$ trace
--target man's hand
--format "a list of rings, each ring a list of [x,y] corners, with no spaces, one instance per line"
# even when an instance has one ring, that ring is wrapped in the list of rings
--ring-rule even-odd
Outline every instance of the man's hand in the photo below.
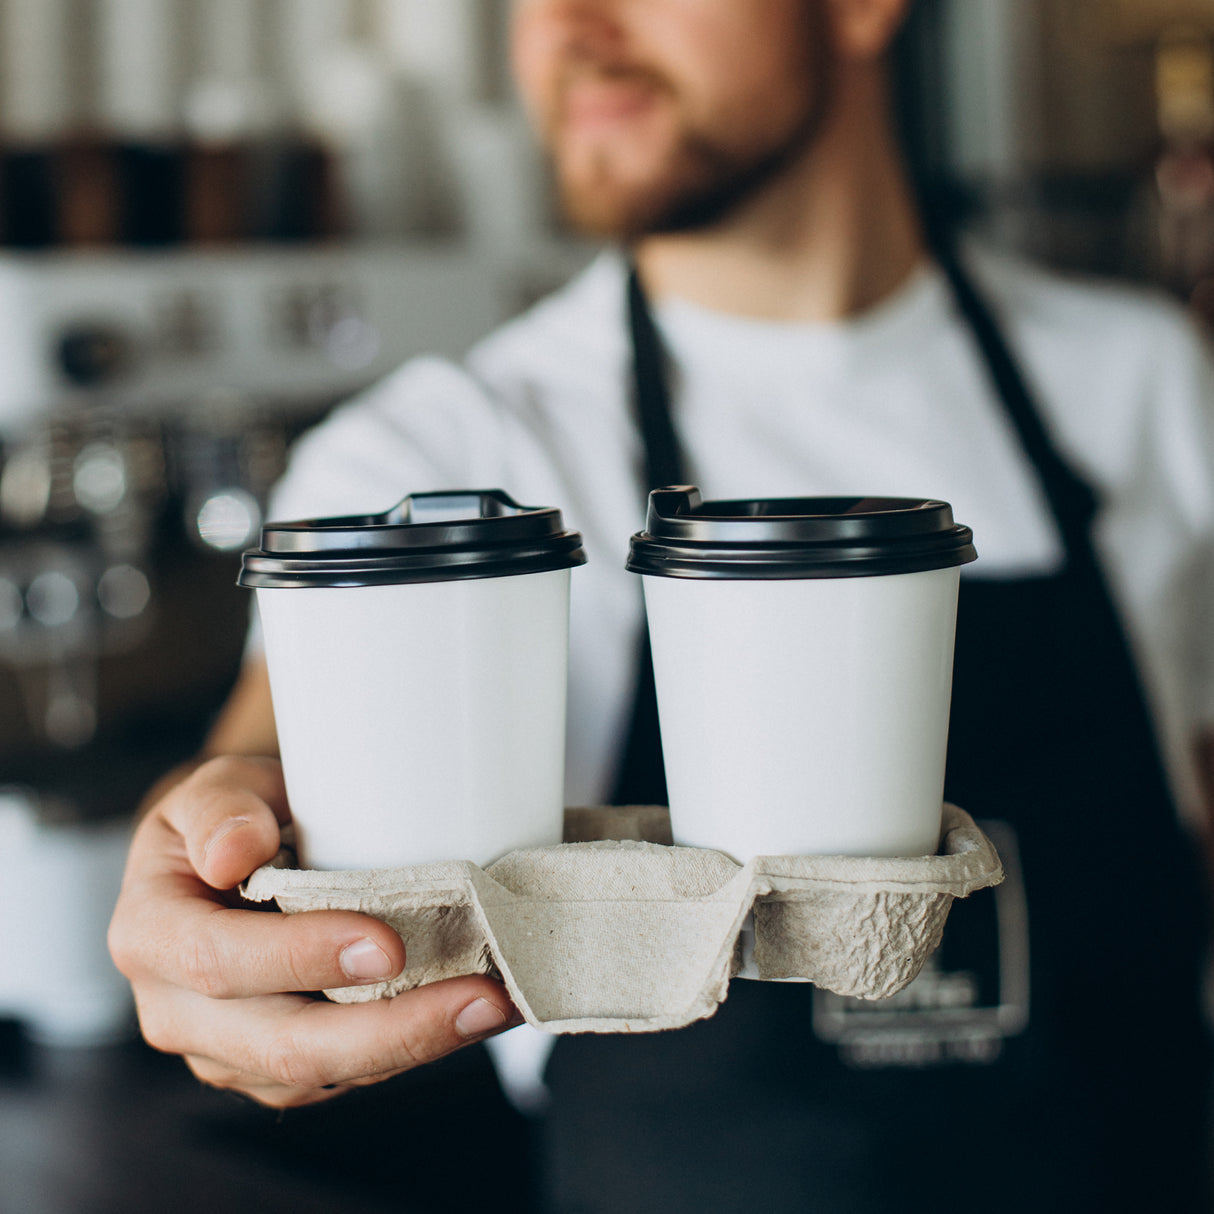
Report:
[[[324,1101],[342,1089],[380,1081],[520,1022],[502,985],[480,976],[452,979],[371,1003],[338,1006],[307,992],[385,980],[399,973],[405,962],[403,942],[389,926],[356,912],[324,911],[289,916],[244,908],[233,889],[280,849],[280,826],[290,820],[280,766],[270,759],[224,758],[210,760],[164,795],[137,828],[109,937],[113,959],[132,984],[143,1034],[155,1049],[183,1055],[197,1077],[210,1085],[239,1091],[276,1108]]]

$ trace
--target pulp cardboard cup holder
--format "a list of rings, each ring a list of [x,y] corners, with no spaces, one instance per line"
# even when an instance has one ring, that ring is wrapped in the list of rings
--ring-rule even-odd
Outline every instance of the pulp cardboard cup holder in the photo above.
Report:
[[[909,985],[939,942],[953,900],[1002,881],[1002,866],[991,843],[966,812],[946,804],[938,854],[919,858],[800,856],[758,857],[741,866],[721,852],[671,845],[668,812],[658,806],[567,810],[564,845],[511,852],[485,868],[463,860],[390,869],[340,872],[287,868],[287,855],[254,873],[240,891],[251,903],[275,901],[284,913],[343,908],[367,913],[390,924],[404,939],[408,960],[403,973],[391,982],[325,991],[336,1002],[365,1002],[452,977],[482,972],[500,976],[527,1022],[550,1033],[654,1031],[677,1028],[712,1015],[740,971],[763,980],[801,979],[842,995],[881,1000]],[[743,957],[747,923],[753,914],[753,957]]]

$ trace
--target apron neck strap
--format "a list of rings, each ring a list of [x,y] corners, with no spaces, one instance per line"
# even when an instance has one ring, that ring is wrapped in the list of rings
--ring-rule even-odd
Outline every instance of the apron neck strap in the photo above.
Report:
[[[940,242],[932,249],[980,354],[989,379],[1014,427],[1023,451],[1035,469],[1063,540],[1070,565],[1092,563],[1091,525],[1097,506],[1096,495],[1059,455],[1045,427],[1041,413],[994,314],[949,243]],[[636,419],[644,441],[646,489],[690,482],[673,419],[669,364],[635,265],[630,265],[627,286],[628,318],[633,354],[633,394]]]
[[[1097,497],[1089,485],[1062,459],[1048,433],[1041,412],[987,300],[982,296],[952,247],[946,244],[934,249],[937,261],[948,281],[952,294],[982,357],[987,375],[1016,431],[1021,447],[1036,471],[1065,544],[1068,560],[1074,564],[1091,556],[1091,524],[1097,509]]]
[[[686,467],[673,419],[673,405],[670,388],[671,369],[635,265],[630,263],[627,288],[628,317],[633,359],[633,401],[636,418],[643,441],[646,490],[689,483]]]

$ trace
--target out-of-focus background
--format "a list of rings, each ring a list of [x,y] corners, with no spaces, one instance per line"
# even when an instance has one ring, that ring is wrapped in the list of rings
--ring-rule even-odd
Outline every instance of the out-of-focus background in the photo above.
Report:
[[[134,1040],[127,994],[102,944],[134,805],[155,776],[194,750],[237,671],[248,603],[233,579],[293,437],[345,397],[420,350],[454,354],[564,278],[593,252],[561,228],[544,170],[513,101],[506,63],[507,0],[0,0],[0,1211],[22,1214],[209,1209],[225,1199],[302,1212],[443,1209],[441,1191],[421,1174],[400,1190],[401,1159],[372,1166],[338,1157],[305,1113],[285,1128],[193,1083],[180,1063],[157,1058]],[[1214,0],[920,0],[900,46],[900,104],[912,166],[933,215],[1069,271],[1119,276],[1159,286],[1214,319]],[[416,1161],[457,1133],[486,1166],[526,1150],[523,1123],[480,1125],[446,1074],[413,1078],[416,1121],[396,1131]],[[356,1113],[368,1135],[381,1111],[369,1094]]]

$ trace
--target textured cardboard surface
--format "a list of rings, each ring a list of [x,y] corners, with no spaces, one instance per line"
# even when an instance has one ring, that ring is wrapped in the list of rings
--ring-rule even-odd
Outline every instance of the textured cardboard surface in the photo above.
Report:
[[[549,1032],[637,1032],[676,1028],[713,1014],[741,965],[740,932],[753,910],[754,966],[760,979],[802,978],[837,993],[871,999],[887,998],[911,982],[938,943],[953,900],[1002,881],[1002,867],[990,842],[964,811],[946,805],[939,855],[910,859],[804,856],[759,857],[742,866],[716,851],[671,846],[667,811],[654,807],[567,810],[565,845],[513,852],[485,868],[463,861],[354,872],[326,872],[268,866],[253,874],[241,892],[252,902],[276,901],[285,913],[322,909],[358,909],[389,923],[405,941],[408,959],[404,973],[390,983],[326,991],[337,1002],[369,1001],[441,979],[472,973],[499,973],[528,1022]]]

